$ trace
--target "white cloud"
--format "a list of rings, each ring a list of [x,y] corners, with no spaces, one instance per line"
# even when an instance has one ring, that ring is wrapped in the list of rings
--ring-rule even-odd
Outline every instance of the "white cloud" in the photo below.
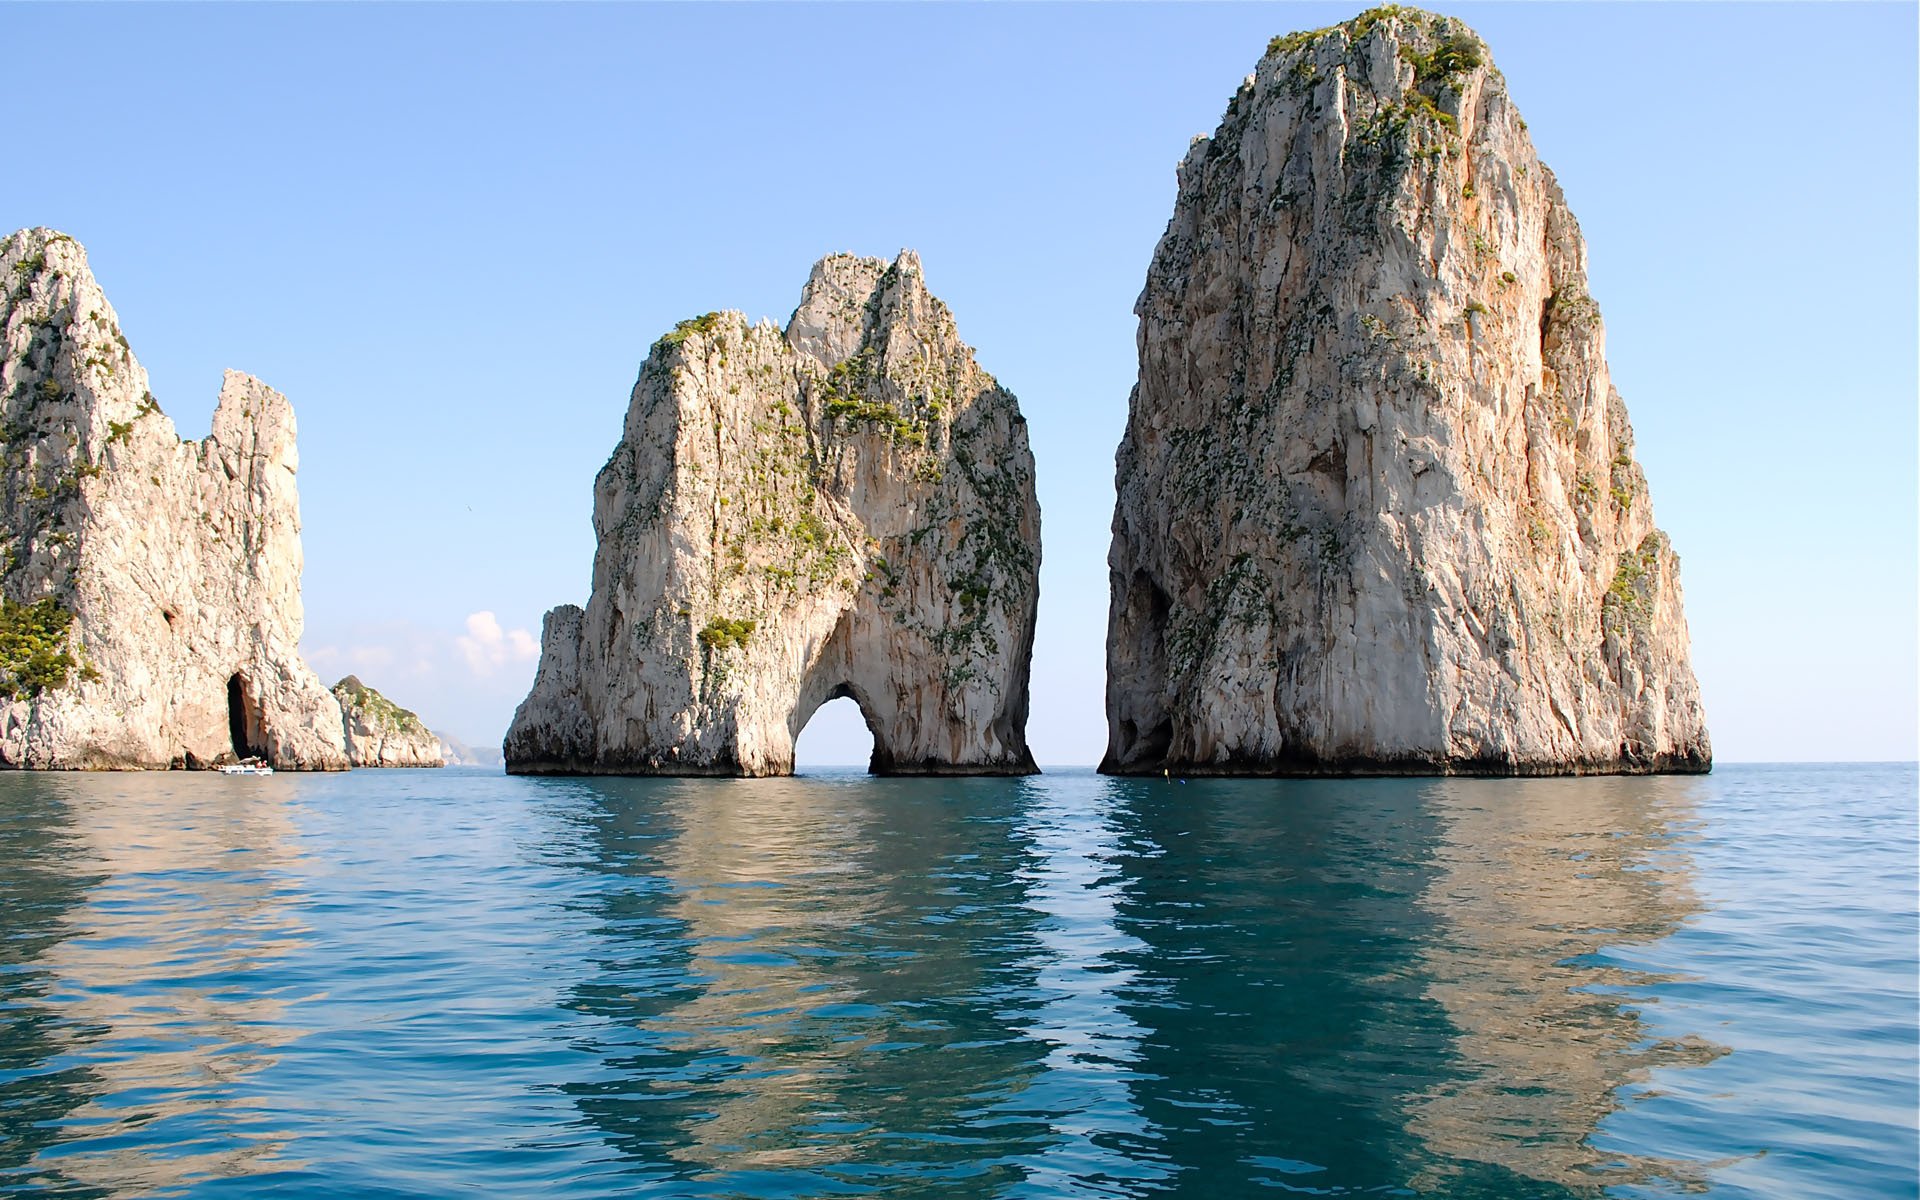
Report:
[[[510,663],[532,661],[538,657],[539,649],[536,639],[525,629],[503,630],[494,612],[482,610],[466,617],[467,634],[456,638],[457,647],[473,673],[482,676],[489,676],[497,669]]]

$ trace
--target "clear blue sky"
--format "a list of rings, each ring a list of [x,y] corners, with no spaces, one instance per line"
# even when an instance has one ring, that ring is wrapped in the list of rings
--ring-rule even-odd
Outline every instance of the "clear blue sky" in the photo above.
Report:
[[[984,364],[1022,398],[1038,462],[1046,542],[1030,736],[1041,763],[1092,763],[1099,753],[1112,461],[1135,368],[1133,304],[1174,197],[1173,167],[1194,134],[1208,131],[1272,34],[1344,20],[1359,5],[931,6],[0,6],[11,122],[0,226],[53,225],[81,238],[163,405],[190,437],[205,434],[222,368],[248,370],[291,396],[300,417],[308,657],[329,681],[350,670],[470,741],[498,739],[532,675],[526,639],[550,605],[587,598],[592,477],[616,441],[629,389],[648,344],[679,318],[718,307],[786,319],[817,256],[914,248]],[[1681,552],[1697,669],[1722,760],[1912,758],[1916,751],[1916,8],[1912,5],[1501,5],[1449,7],[1484,36],[1586,232],[1617,385],[1630,406],[1659,519]],[[802,761],[863,762],[869,744],[849,704],[835,704],[807,730]]]

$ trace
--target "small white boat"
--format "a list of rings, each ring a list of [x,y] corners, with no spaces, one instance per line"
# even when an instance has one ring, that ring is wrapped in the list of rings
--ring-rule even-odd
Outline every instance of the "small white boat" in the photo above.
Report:
[[[238,775],[273,775],[273,767],[262,763],[252,762],[241,762],[221,766],[219,770],[221,774]]]

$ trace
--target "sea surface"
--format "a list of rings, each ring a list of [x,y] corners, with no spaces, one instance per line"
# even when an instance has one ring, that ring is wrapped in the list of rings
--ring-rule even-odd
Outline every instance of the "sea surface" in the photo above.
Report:
[[[1729,766],[1703,778],[1530,781],[1115,781],[1072,770],[1021,780],[872,780],[852,770],[764,781],[528,780],[462,770],[232,778],[201,774],[0,776],[0,1193],[7,1196],[576,1197],[1672,1196],[1819,1198],[1915,1197],[1917,1087],[1916,769],[1912,766]]]

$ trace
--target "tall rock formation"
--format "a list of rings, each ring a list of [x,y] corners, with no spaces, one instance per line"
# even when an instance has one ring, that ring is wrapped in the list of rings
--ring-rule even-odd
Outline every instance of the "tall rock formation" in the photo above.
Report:
[[[946,306],[926,292],[918,257],[905,252],[893,263],[838,254],[819,262],[785,331],[726,311],[683,322],[653,346],[632,393],[623,437],[596,480],[594,589],[586,609],[565,605],[547,614],[537,678],[504,740],[509,772],[780,775],[792,771],[794,741],[820,703],[840,695],[855,698],[873,735],[875,773],[1028,773],[1035,767],[1024,736],[1039,560],[1039,515],[1024,421],[1012,396],[976,365]]]
[[[346,754],[352,767],[407,767],[436,768],[444,766],[440,739],[411,711],[402,708],[351,674],[336,683],[331,691],[342,709]]]
[[[1676,555],[1655,523],[1624,405],[1610,383],[1581,233],[1478,38],[1460,22],[1405,8],[1378,8],[1333,28],[1276,39],[1234,97],[1215,135],[1196,140],[1179,169],[1179,197],[1138,302],[1140,374],[1118,460],[1108,658],[1109,773],[1533,773],[1706,771],[1711,754],[1688,650]]]
[[[0,241],[0,436],[5,452],[0,528],[0,766],[42,768],[165,768],[260,756],[280,768],[333,770],[347,767],[340,707],[296,652],[303,621],[294,417],[286,398],[246,375],[227,372],[207,439],[182,442],[153,397],[78,242],[52,230],[33,228]]]

